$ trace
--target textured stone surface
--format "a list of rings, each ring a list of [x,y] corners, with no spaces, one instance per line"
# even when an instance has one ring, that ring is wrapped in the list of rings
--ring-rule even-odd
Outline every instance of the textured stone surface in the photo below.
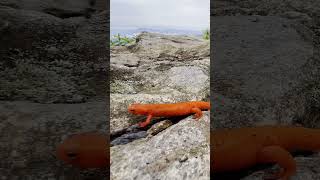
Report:
[[[214,108],[216,113],[214,117],[216,127],[229,127],[243,125],[251,125],[257,122],[290,123],[295,116],[299,115],[303,110],[298,103],[299,97],[297,90],[306,78],[304,75],[304,67],[313,55],[313,46],[312,42],[305,39],[294,29],[295,22],[274,16],[262,16],[252,17],[248,16],[222,17],[213,17],[214,21],[213,37],[216,43],[213,45],[214,61],[211,69],[213,76],[213,86],[212,93],[215,101]],[[290,101],[296,102],[289,105]]]
[[[123,47],[113,47],[111,50],[111,83],[110,87],[111,107],[110,106],[111,119],[110,126],[112,134],[121,134],[112,141],[111,154],[111,179],[117,180],[130,179],[209,179],[209,139],[207,138],[209,134],[209,118],[208,113],[199,121],[184,117],[175,120],[166,118],[154,118],[152,123],[159,122],[152,126],[147,130],[132,130],[136,123],[145,120],[146,116],[138,116],[129,114],[127,110],[129,104],[136,103],[170,103],[195,100],[209,100],[209,66],[210,62],[209,57],[209,42],[200,38],[181,36],[172,36],[153,33],[141,33],[137,38],[136,43]]]
[[[14,179],[14,177],[22,177],[32,179],[43,179],[49,176],[55,179],[70,179],[72,176],[71,172],[80,177],[77,179],[82,179],[86,177],[85,173],[80,175],[76,170],[69,167],[56,159],[55,150],[57,143],[61,142],[63,138],[75,133],[91,131],[100,131],[105,132],[108,127],[105,118],[107,115],[105,110],[106,104],[102,101],[97,101],[78,104],[43,104],[20,101],[1,101],[0,106],[1,115],[0,132],[1,133],[0,140],[0,157],[2,161],[0,172],[1,175],[10,179]],[[101,176],[101,173],[97,173],[92,176]]]
[[[301,1],[296,0],[280,1],[271,1],[267,0],[259,1],[251,0],[239,1],[219,0],[213,2],[211,8],[211,31],[216,33],[211,34],[216,43],[210,42],[215,46],[212,53],[213,57],[211,73],[214,74],[211,83],[211,94],[214,100],[211,125],[212,128],[227,127],[253,126],[263,124],[298,124],[309,127],[319,127],[320,89],[319,78],[320,71],[319,50],[320,38],[319,3],[313,0]],[[319,166],[315,163],[319,161],[319,154],[308,156],[295,157],[297,164],[297,174],[291,178],[296,180],[309,179],[319,179]],[[279,170],[277,165],[269,168],[263,168],[258,171],[254,168],[250,169],[248,173],[244,171],[239,174],[233,173],[227,173],[223,175],[234,175],[232,179],[261,180]]]
[[[105,96],[105,88],[103,84],[106,78],[107,70],[107,59],[108,55],[106,50],[107,28],[106,12],[101,12],[94,15],[90,19],[79,22],[68,19],[61,19],[41,12],[33,11],[23,10],[0,6],[0,23],[8,23],[8,27],[4,28],[0,33],[5,34],[0,37],[1,42],[0,49],[3,58],[0,64],[0,100],[27,100],[35,102],[48,103],[75,103],[84,102],[97,95],[101,96]]]
[[[210,119],[208,111],[200,121],[196,121],[190,117],[185,119],[154,136],[147,138],[135,141],[131,143],[123,145],[111,147],[111,179],[114,180],[141,179],[145,180],[150,179],[196,179],[205,180],[210,179],[210,173],[209,164],[210,160],[209,145],[209,123]]]
[[[110,125],[112,133],[127,127],[141,120],[141,117],[131,116],[127,111],[128,105],[132,103],[168,103],[192,100],[208,100],[209,94],[209,54],[204,52],[209,52],[209,42],[198,38],[182,36],[172,36],[153,33],[142,33],[137,38],[137,43],[124,47],[113,47],[111,50],[111,82],[110,86],[111,96],[111,120]]]
[[[108,127],[105,97],[107,92],[106,83],[108,66],[107,61],[108,54],[107,45],[108,27],[107,12],[100,9],[90,12],[90,17],[86,15],[87,8],[92,8],[87,0],[79,1],[54,1],[48,0],[40,1],[36,0],[26,1],[5,0],[0,2],[0,111],[0,147],[0,179],[31,179],[38,180],[49,179],[53,180],[58,179],[103,179],[109,174],[104,170],[92,170],[80,171],[58,161],[55,155],[55,147],[62,139],[71,134],[89,131],[101,131],[105,132]]]

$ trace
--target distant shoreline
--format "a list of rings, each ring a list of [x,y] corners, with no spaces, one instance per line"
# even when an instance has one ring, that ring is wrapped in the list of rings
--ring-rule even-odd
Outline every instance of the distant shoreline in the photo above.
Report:
[[[126,36],[131,37],[136,35],[144,31],[158,33],[172,35],[185,35],[198,36],[202,36],[202,31],[205,29],[201,30],[193,30],[183,29],[165,28],[112,28],[112,26],[110,30],[111,37],[118,34],[118,33],[123,36]]]

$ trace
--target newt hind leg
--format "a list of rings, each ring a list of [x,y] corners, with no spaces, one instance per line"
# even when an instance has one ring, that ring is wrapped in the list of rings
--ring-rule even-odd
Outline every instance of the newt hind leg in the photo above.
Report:
[[[194,119],[198,120],[202,117],[202,113],[201,109],[197,108],[193,108],[192,107],[191,112],[196,114],[194,114]]]
[[[260,163],[276,163],[282,168],[284,168],[278,173],[276,174],[271,178],[274,179],[289,180],[290,177],[296,173],[296,164],[293,158],[290,153],[286,150],[279,146],[269,146],[264,148],[257,154],[257,158],[259,162]]]

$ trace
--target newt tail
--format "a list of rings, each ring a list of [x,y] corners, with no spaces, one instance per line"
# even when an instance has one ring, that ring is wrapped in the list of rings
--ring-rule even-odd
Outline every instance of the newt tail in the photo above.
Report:
[[[146,115],[147,117],[146,121],[139,123],[139,127],[144,127],[150,124],[152,117],[168,117],[181,116],[185,115],[194,114],[194,118],[198,120],[202,117],[202,110],[209,110],[210,108],[210,102],[198,101],[193,101],[189,102],[185,102],[170,104],[133,104],[128,107],[128,111],[133,114],[140,115]]]

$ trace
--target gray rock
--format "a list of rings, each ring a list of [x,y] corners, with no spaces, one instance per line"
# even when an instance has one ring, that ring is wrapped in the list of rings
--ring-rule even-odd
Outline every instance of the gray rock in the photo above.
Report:
[[[187,36],[179,36],[165,35],[153,33],[144,32],[137,36],[137,44],[130,47],[131,51],[137,54],[147,60],[149,59],[164,60],[170,60],[181,59],[185,61],[190,60],[194,58],[198,58],[209,57],[210,55],[209,42],[204,41],[199,38]]]
[[[80,0],[76,1],[70,0],[59,1],[53,0],[31,0],[33,1],[27,0],[1,0],[0,5],[5,6],[13,7],[13,8],[29,10],[41,12],[48,12],[48,10],[52,10],[49,12],[64,13],[72,12],[75,13],[79,13],[83,11],[88,8],[92,8],[98,10],[105,9],[107,3],[102,0],[95,0],[95,4],[90,4],[90,0]],[[59,14],[54,14],[57,15]]]
[[[294,22],[289,20],[277,17],[259,17],[259,22],[250,21],[251,17],[243,16],[236,17],[215,17],[213,22],[216,28],[213,31],[213,38],[215,39],[214,48],[215,60],[212,65],[211,70],[213,73],[212,85],[213,87],[211,93],[214,99],[214,121],[213,126],[218,127],[233,127],[253,125],[258,122],[291,123],[293,118],[303,113],[303,105],[299,101],[301,98],[297,91],[306,78],[304,75],[304,66],[313,55],[313,47],[312,42],[305,40],[293,27]]]
[[[157,134],[171,126],[173,123],[169,120],[165,120],[163,121],[159,121],[161,122],[154,124],[150,129],[149,128],[147,132],[148,136],[153,136]]]
[[[141,138],[145,138],[147,135],[148,134],[144,131],[139,131],[141,132],[128,133],[121,136],[117,138],[112,141],[111,141],[110,145],[114,146],[117,145],[126,144],[133,141]]]
[[[132,103],[169,103],[194,100],[201,100],[209,98],[209,53],[209,45],[208,41],[193,37],[183,36],[174,36],[143,32],[139,35],[135,44],[123,47],[112,47],[111,52],[111,83],[110,87],[111,95],[111,133],[120,130],[138,122],[145,118],[130,115],[127,111],[128,105]]]
[[[167,85],[168,87],[172,87],[178,89],[187,93],[196,94],[206,89],[208,89],[209,80],[209,76],[203,72],[204,70],[199,67],[182,66],[178,67],[173,67],[169,70],[167,74],[168,78]]]
[[[209,129],[208,125],[209,119],[208,113],[199,121],[189,118],[184,119],[173,125],[164,121],[154,124],[148,131],[140,134],[149,134],[148,137],[133,141],[131,139],[138,133],[131,133],[127,130],[123,131],[132,125],[145,120],[146,116],[139,116],[128,114],[127,107],[133,103],[170,103],[195,100],[208,100],[209,94],[209,69],[210,59],[209,42],[195,37],[179,36],[173,36],[143,32],[137,38],[136,43],[122,47],[112,47],[111,52],[111,74],[110,129],[112,134],[119,132],[126,132],[123,135],[113,141],[114,146],[111,147],[111,179],[209,179],[209,138],[208,140]],[[156,118],[153,118],[153,123],[160,121]]]
[[[105,132],[108,127],[108,123],[106,123],[105,118],[107,115],[105,109],[105,102],[90,102],[79,104],[44,104],[16,101],[12,102],[4,101],[0,101],[1,120],[0,127],[0,157],[5,168],[0,169],[1,176],[5,176],[12,180],[14,174],[16,177],[23,177],[31,179],[43,179],[52,178],[57,179],[62,178],[69,179],[75,175],[71,173],[76,171],[55,158],[55,152],[56,145],[62,141],[63,137],[76,133],[92,131],[98,131]],[[79,172],[78,171],[77,176],[86,176]],[[96,173],[97,176],[102,173]],[[106,174],[101,175],[106,176]]]
[[[106,72],[108,68],[105,62],[107,55],[105,44],[107,37],[106,12],[102,12],[94,14],[91,19],[84,22],[65,20],[43,13],[35,11],[0,6],[0,23],[7,26],[0,29],[0,38],[1,42],[0,49],[1,54],[2,60],[0,63],[0,100],[27,100],[35,102],[48,103],[77,103],[84,102],[95,96],[100,96],[104,97],[106,88],[103,83],[107,77]]]
[[[283,55],[281,59],[275,59],[272,65],[270,61],[260,61],[270,63],[266,65],[264,69],[268,70],[270,67],[277,66],[274,70],[284,70],[281,74],[279,72],[275,74],[266,73],[265,77],[274,78],[280,82],[274,86],[270,86],[270,90],[278,86],[279,90],[273,91],[271,98],[279,96],[276,102],[270,104],[270,97],[266,96],[266,101],[259,98],[254,99],[246,94],[250,93],[254,94],[259,93],[261,88],[254,84],[250,84],[252,87],[251,92],[246,88],[249,84],[238,80],[239,75],[242,79],[244,76],[232,72],[233,78],[221,79],[218,87],[215,87],[216,82],[212,82],[214,102],[213,109],[218,109],[212,113],[214,117],[211,125],[213,128],[220,127],[231,127],[248,126],[264,124],[277,124],[282,123],[289,124],[293,124],[297,121],[304,126],[311,127],[319,127],[319,117],[320,97],[319,91],[320,87],[319,82],[319,54],[318,56],[320,38],[319,37],[319,30],[320,26],[318,18],[320,14],[319,8],[319,4],[312,0],[301,1],[297,0],[281,1],[274,1],[264,0],[259,2],[254,0],[232,1],[219,0],[214,2],[211,11],[211,19],[217,19],[212,16],[220,16],[220,21],[213,21],[217,33],[225,37],[224,41],[219,40],[215,45],[224,44],[223,47],[232,47],[235,43],[239,45],[235,49],[230,48],[223,52],[224,57],[235,57],[239,62],[238,57],[244,56],[236,51],[242,50],[247,57],[249,53],[260,58],[259,51],[263,44],[263,38],[269,37],[271,32],[280,39],[285,38],[282,43],[272,38],[267,41],[279,50],[270,53],[268,44],[264,44],[267,57],[273,55],[279,58],[279,52],[283,51]],[[315,162],[319,162],[319,155],[315,155],[310,157],[296,157],[297,167],[297,174],[291,178],[295,180],[310,179],[319,179],[319,165]],[[253,179],[260,180],[264,179],[264,176],[268,176],[279,170],[278,166],[255,172],[243,179],[249,180]],[[291,55],[300,56],[301,58],[290,63],[292,59]],[[289,47],[286,55],[281,47]],[[220,51],[214,49],[213,54],[219,56]],[[265,23],[265,28],[258,28],[260,23]],[[257,61],[246,67],[256,67]],[[230,69],[238,70],[238,63],[236,67],[230,65]],[[283,25],[282,29],[275,27],[275,24]],[[290,80],[295,81],[294,83],[288,84],[288,74]],[[223,69],[229,66],[220,67],[216,65],[217,69]],[[283,62],[287,62],[287,68],[283,68],[284,64]],[[291,48],[296,45],[301,46],[296,49]],[[228,40],[230,45],[226,45],[225,40]],[[257,43],[252,41],[253,38],[257,39]],[[248,30],[246,34],[241,28]],[[296,67],[296,75],[292,75],[294,71]],[[260,33],[260,38],[254,35]],[[241,17],[227,17],[237,15]],[[233,97],[227,97],[225,94],[228,94]],[[293,34],[283,28],[289,29]],[[260,73],[254,72],[253,76]],[[242,117],[235,119],[237,115]],[[288,32],[287,36],[282,33]],[[304,64],[301,67],[298,63]],[[239,43],[241,39],[244,43]],[[246,49],[251,50],[246,53]],[[223,95],[222,91],[227,92]],[[252,58],[258,61],[258,58]],[[268,83],[269,81],[260,83]],[[242,93],[246,91],[249,93]]]
[[[184,179],[188,180],[195,179],[210,179],[209,130],[209,113],[205,112],[203,118],[197,121],[189,117],[172,126],[153,137],[139,140],[123,145],[111,147],[111,167],[110,171],[112,180],[147,179],[159,179],[163,180],[168,179]]]
[[[2,161],[0,169],[0,179],[32,179],[36,180],[49,179],[105,179],[109,174],[103,170],[86,170],[80,171],[65,164],[58,160],[55,155],[56,145],[61,142],[63,136],[90,131],[106,131],[110,125],[106,121],[107,116],[105,99],[106,89],[105,83],[108,69],[107,58],[109,54],[106,47],[106,40],[109,33],[108,18],[105,7],[102,1],[98,0],[91,6],[88,0],[72,1],[35,0],[29,1],[4,0],[0,2],[0,96],[0,134],[0,157]]]

